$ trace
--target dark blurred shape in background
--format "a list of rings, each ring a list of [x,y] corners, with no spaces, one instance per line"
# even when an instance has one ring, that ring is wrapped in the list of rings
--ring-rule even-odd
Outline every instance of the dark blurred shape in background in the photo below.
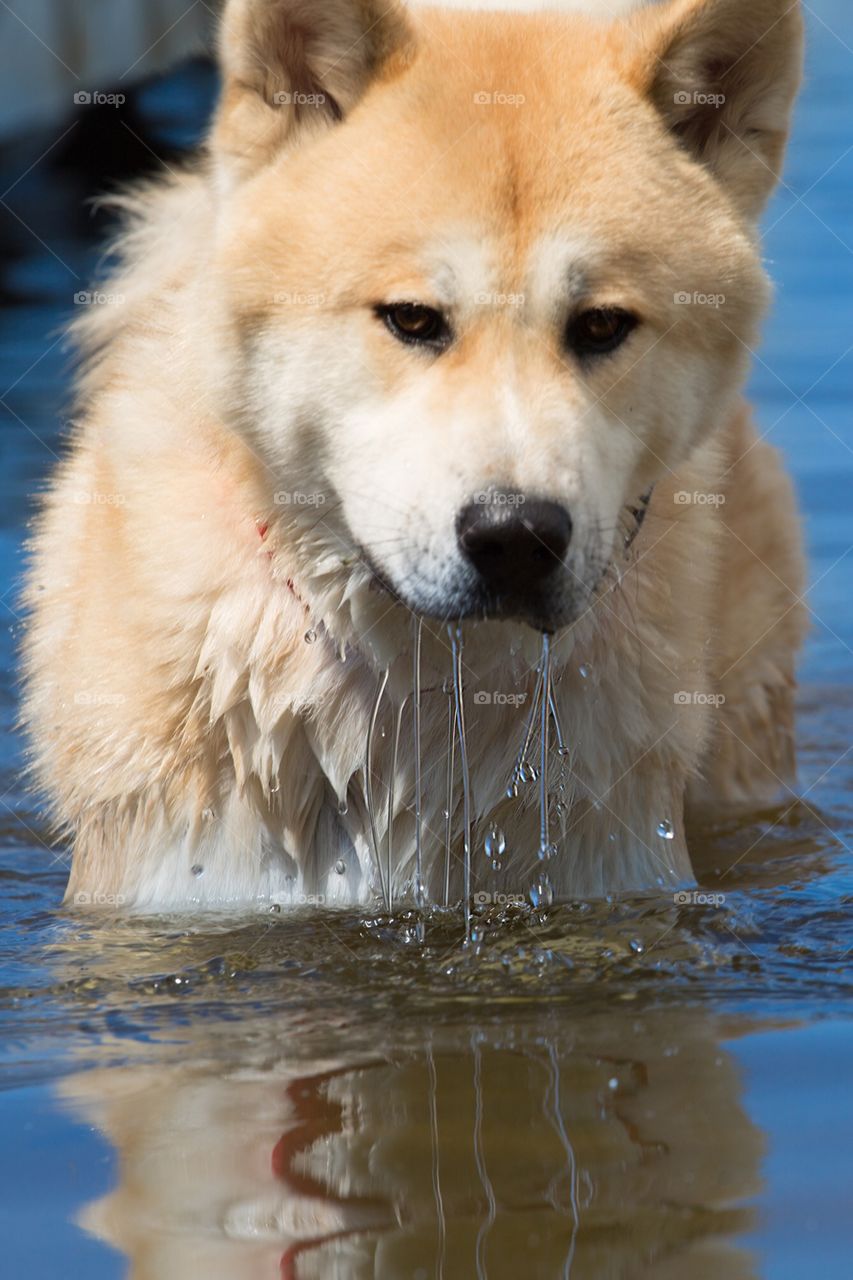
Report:
[[[66,304],[75,273],[87,276],[86,248],[108,231],[109,213],[93,203],[93,196],[113,190],[144,174],[179,162],[197,143],[210,112],[216,89],[213,53],[216,5],[195,0],[46,0],[13,0],[0,8],[0,45],[4,52],[4,74],[0,87],[0,231],[3,302],[51,297]]]
[[[62,329],[85,300],[93,278],[104,269],[104,247],[115,227],[115,214],[97,200],[144,176],[182,165],[201,139],[219,89],[214,59],[219,0],[10,0],[0,3],[0,48],[3,54],[3,76],[0,80],[0,584],[0,606],[17,620],[15,600],[20,537],[48,472],[63,449],[72,351]]]

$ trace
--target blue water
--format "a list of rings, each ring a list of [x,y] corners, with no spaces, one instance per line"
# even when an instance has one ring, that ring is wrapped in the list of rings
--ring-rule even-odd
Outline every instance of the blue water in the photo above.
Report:
[[[726,896],[724,907],[683,911],[646,902],[569,908],[488,936],[480,957],[461,955],[453,927],[438,923],[423,954],[351,913],[246,922],[72,922],[57,912],[69,860],[51,839],[22,779],[22,746],[14,734],[16,586],[24,528],[60,447],[70,371],[60,325],[98,260],[96,228],[80,202],[93,191],[77,157],[50,156],[26,171],[58,134],[20,141],[0,158],[4,243],[0,371],[0,808],[0,1231],[5,1275],[94,1280],[104,1277],[424,1276],[504,1276],[849,1278],[853,1273],[853,989],[851,985],[853,617],[853,200],[853,16],[844,0],[816,0],[808,6],[809,66],[784,184],[765,219],[764,247],[778,294],[750,384],[761,429],[785,454],[803,507],[809,552],[812,630],[800,672],[799,731],[802,803],[707,831],[698,850],[703,885]],[[210,78],[200,66],[147,93],[133,125],[155,149],[184,143],[199,129]]]

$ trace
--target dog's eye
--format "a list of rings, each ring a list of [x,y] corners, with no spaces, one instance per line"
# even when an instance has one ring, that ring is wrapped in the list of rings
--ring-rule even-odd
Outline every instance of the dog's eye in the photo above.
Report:
[[[638,318],[630,313],[617,308],[599,308],[588,310],[573,318],[569,323],[566,335],[567,345],[577,354],[583,356],[607,354],[613,351],[623,343],[638,323]]]
[[[399,303],[377,307],[377,313],[395,337],[408,344],[428,346],[437,349],[442,349],[448,345],[452,337],[450,326],[442,313],[425,305],[414,303]]]

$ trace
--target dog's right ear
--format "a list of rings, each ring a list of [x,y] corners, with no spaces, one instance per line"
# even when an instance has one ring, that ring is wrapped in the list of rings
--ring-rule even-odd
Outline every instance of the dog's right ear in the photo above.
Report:
[[[227,0],[220,31],[220,59],[225,83],[211,138],[211,149],[224,181],[236,182],[261,168],[292,139],[306,131],[324,129],[343,118],[374,79],[411,56],[413,41],[402,4],[395,0]]]

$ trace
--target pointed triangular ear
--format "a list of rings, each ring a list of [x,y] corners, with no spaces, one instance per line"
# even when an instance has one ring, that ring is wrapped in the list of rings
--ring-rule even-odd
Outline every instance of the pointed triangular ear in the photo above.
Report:
[[[792,105],[801,79],[803,34],[799,0],[674,0],[666,6],[644,11],[630,19],[644,51],[638,62],[642,86],[683,146],[712,171],[745,216],[756,219],[780,176]]]
[[[220,55],[224,84],[210,144],[214,157],[227,182],[243,178],[266,164],[292,136],[307,130],[325,128],[344,117],[373,79],[396,58],[404,59],[412,53],[412,36],[399,0],[228,0],[220,29]]]

